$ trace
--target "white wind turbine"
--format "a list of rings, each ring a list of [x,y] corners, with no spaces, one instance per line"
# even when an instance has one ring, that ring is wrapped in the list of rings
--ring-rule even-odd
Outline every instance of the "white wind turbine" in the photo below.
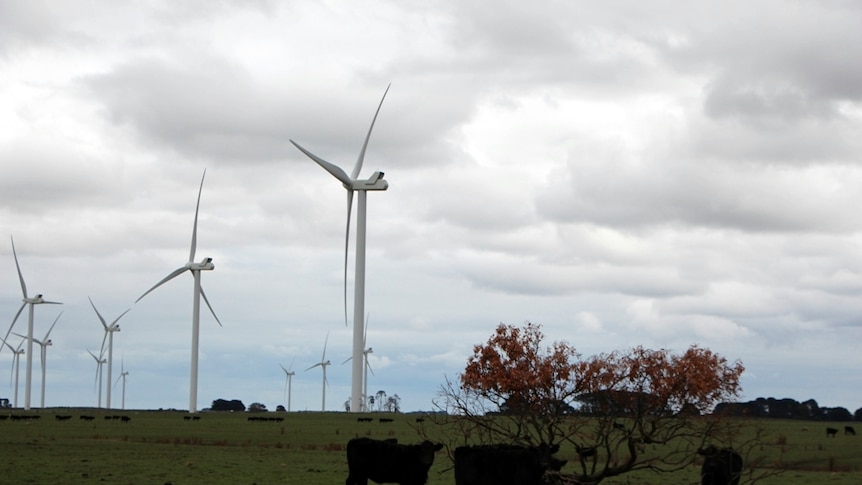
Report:
[[[102,399],[101,401],[103,383],[102,385],[102,365],[107,362],[103,355],[97,356],[88,350],[88,352],[94,359],[96,363],[96,377],[95,379],[98,384],[98,407],[101,408],[102,406]]]
[[[327,333],[323,350],[321,361],[317,363],[306,369],[306,371],[319,366],[321,367],[323,372],[322,387],[322,411],[325,411],[325,404],[326,388],[328,384],[326,377],[326,367],[332,364],[330,361],[325,359],[326,345],[327,347],[329,333]]]
[[[367,401],[368,397],[367,392],[368,376],[368,372],[371,371],[371,374],[374,375],[373,371],[368,360],[368,355],[374,352],[372,347],[365,348],[367,341],[368,317],[366,317],[365,328],[365,334],[363,338],[363,353],[364,368],[363,389],[363,393],[361,403],[361,409],[368,411],[367,410]],[[342,364],[352,360],[352,356],[346,359]]]
[[[287,369],[282,365],[280,363],[280,366],[284,372],[286,377],[285,389],[285,393],[287,401],[287,412],[291,412],[291,404],[292,378],[295,374],[295,371],[292,371],[293,359],[292,359],[291,363]]]
[[[14,244],[14,238],[10,237],[12,244],[13,254],[23,294],[23,303],[16,314],[3,340],[7,339],[25,306],[29,306],[27,341],[27,353],[25,380],[25,398],[24,409],[29,411],[30,407],[32,376],[33,338],[34,314],[34,306],[38,304],[62,304],[59,302],[47,301],[43,299],[43,294],[38,294],[32,297],[28,296],[27,288],[20,269]]]
[[[45,407],[46,372],[47,358],[47,347],[53,345],[52,340],[49,339],[50,334],[63,312],[61,311],[41,341],[33,337],[33,341],[37,343],[40,347],[41,373],[42,371],[41,382],[41,408]],[[23,335],[12,332],[17,336],[24,338],[27,338]]]
[[[206,171],[204,170],[198,195],[193,228],[189,260],[185,265],[175,270],[151,288],[135,301],[136,303],[158,287],[177,276],[189,270],[194,278],[193,310],[192,321],[192,333],[190,379],[189,413],[197,413],[197,394],[198,372],[200,303],[201,296],[220,327],[221,323],[210,304],[201,286],[201,271],[214,270],[214,265],[211,257],[205,257],[199,262],[194,262],[196,247],[198,214],[202,189]]]
[[[311,153],[292,140],[292,144],[341,182],[347,191],[347,216],[345,242],[345,323],[347,323],[347,264],[349,241],[349,232],[353,198],[354,192],[358,192],[359,198],[358,203],[356,237],[355,275],[352,356],[353,354],[351,393],[351,409],[360,412],[363,370],[360,356],[363,350],[363,321],[365,293],[365,260],[367,191],[384,191],[388,189],[388,182],[383,179],[384,172],[375,171],[368,180],[358,179],[363,163],[366,150],[376,119],[389,88],[388,85],[373,118],[356,163],[350,175],[339,167]]]
[[[13,353],[13,359],[14,363],[12,369],[15,375],[14,382],[14,403],[13,405],[16,409],[18,406],[18,399],[19,377],[19,367],[20,355],[26,352],[20,347],[23,345],[24,339],[19,344],[17,348],[13,348],[4,339],[3,344],[6,345]],[[12,380],[11,373],[10,374],[10,385]]]
[[[124,366],[121,360],[121,373],[114,384],[115,386],[122,378],[122,405],[121,409],[125,410],[125,397],[126,383],[126,379],[130,372],[124,370]],[[110,363],[109,366],[110,369]]]
[[[121,331],[118,322],[124,315],[130,311],[130,307],[121,314],[109,325],[96,308],[91,298],[88,298],[104,329],[105,333],[100,351],[100,354],[104,354],[106,339],[108,344],[107,371],[107,379],[109,384],[112,382],[113,340],[113,333]],[[111,386],[109,385],[106,391],[106,408],[111,409]]]

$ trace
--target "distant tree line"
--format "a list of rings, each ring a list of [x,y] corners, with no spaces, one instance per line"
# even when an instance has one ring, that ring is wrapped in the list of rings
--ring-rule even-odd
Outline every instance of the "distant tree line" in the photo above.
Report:
[[[779,399],[771,398],[758,398],[749,402],[719,403],[712,413],[730,416],[806,420],[825,421],[862,421],[862,408],[858,409],[852,414],[845,407],[820,407],[813,398],[800,403],[790,398]]]

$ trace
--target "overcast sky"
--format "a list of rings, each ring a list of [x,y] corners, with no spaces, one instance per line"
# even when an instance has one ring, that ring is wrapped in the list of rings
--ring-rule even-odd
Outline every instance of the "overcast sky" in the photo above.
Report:
[[[292,409],[318,410],[321,405],[321,370],[303,370],[319,361],[329,331],[327,410],[342,410],[350,392],[351,329],[344,324],[343,270],[345,191],[339,182],[291,145],[290,138],[350,173],[382,94],[391,82],[367,150],[362,176],[383,170],[390,190],[368,193],[367,306],[372,370],[368,390],[400,395],[404,410],[429,410],[442,383],[462,372],[474,344],[485,342],[499,323],[541,323],[549,341],[566,340],[586,356],[639,346],[681,352],[695,343],[745,365],[742,400],[760,397],[815,399],[823,406],[862,407],[862,330],[862,63],[862,5],[854,1],[577,2],[441,1],[394,2],[158,1],[0,1],[0,237],[0,308],[4,333],[22,302],[9,236],[13,236],[28,291],[65,305],[36,307],[36,336],[41,338],[62,309],[48,354],[46,406],[97,405],[91,350],[98,353],[104,331],[87,300],[90,296],[109,322],[129,307],[116,337],[113,379],[127,369],[126,408],[187,408],[193,279],[184,274],[133,304],[142,293],[187,260],[197,192],[205,168],[196,257],[212,256],[216,269],[202,274],[205,291],[224,327],[202,312],[199,408],[221,398],[263,403],[271,409],[285,402],[283,366],[293,365]],[[0,396],[10,396],[11,352],[0,352]],[[34,366],[33,403],[39,404],[38,358]],[[26,332],[26,309],[14,330]],[[111,404],[121,405],[118,384]]]

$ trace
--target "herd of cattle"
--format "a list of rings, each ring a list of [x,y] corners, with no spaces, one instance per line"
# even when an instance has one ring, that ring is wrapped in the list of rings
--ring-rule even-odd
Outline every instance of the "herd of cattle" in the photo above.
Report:
[[[553,456],[559,449],[559,445],[531,447],[502,444],[457,447],[454,452],[454,472],[456,485],[539,485],[546,483],[543,478],[548,470],[559,472],[566,462]],[[425,485],[435,454],[444,446],[426,440],[418,444],[407,445],[397,443],[397,439],[379,440],[364,437],[350,440],[347,445],[348,477],[345,485],[367,485],[369,480],[380,484],[391,483],[402,485]],[[743,469],[742,457],[731,449],[709,446],[697,451],[705,458],[701,469],[702,485],[738,485]]]

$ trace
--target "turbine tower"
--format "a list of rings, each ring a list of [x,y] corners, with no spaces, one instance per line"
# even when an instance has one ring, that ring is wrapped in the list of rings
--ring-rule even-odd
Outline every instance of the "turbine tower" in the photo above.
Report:
[[[284,372],[286,377],[285,390],[287,402],[287,412],[291,412],[291,400],[292,382],[292,378],[295,374],[295,371],[292,370],[293,359],[290,365],[287,369],[282,365],[280,363],[280,366]]]
[[[329,333],[327,333],[323,350],[321,361],[317,363],[306,369],[306,371],[319,366],[321,367],[323,372],[322,387],[322,411],[325,411],[325,404],[326,388],[328,384],[326,377],[326,367],[332,364],[330,361],[325,359],[326,345],[327,347]]]
[[[3,340],[7,339],[25,306],[29,306],[27,341],[27,347],[26,351],[27,357],[26,361],[25,384],[25,397],[24,410],[30,410],[31,395],[32,373],[33,341],[34,313],[34,306],[40,304],[62,304],[59,302],[47,301],[43,299],[43,294],[38,294],[32,297],[28,296],[26,285],[20,269],[14,244],[14,238],[10,237],[12,244],[13,254],[23,294],[23,303],[16,314]]]
[[[384,191],[388,189],[388,182],[383,179],[383,172],[375,171],[368,180],[357,179],[360,173],[371,134],[384,99],[389,89],[388,85],[373,118],[356,163],[350,175],[339,167],[311,153],[292,140],[291,143],[342,183],[347,192],[347,216],[345,242],[345,288],[344,292],[345,306],[345,323],[347,323],[347,264],[349,241],[349,231],[354,191],[359,195],[357,215],[355,267],[353,330],[352,354],[354,358],[352,366],[351,401],[351,409],[355,412],[360,412],[363,372],[361,356],[363,349],[363,323],[365,292],[365,254],[366,232],[366,204],[368,191]]]
[[[206,170],[204,170],[198,195],[192,234],[190,253],[188,262],[183,266],[175,270],[151,288],[135,301],[136,303],[158,287],[177,276],[189,270],[194,279],[191,356],[190,379],[189,413],[197,413],[198,358],[199,350],[199,336],[200,302],[201,296],[220,327],[220,322],[208,300],[201,285],[201,271],[214,270],[214,265],[211,257],[205,257],[199,262],[194,262],[196,249],[198,216],[200,201]]]
[[[63,312],[61,311],[54,321],[42,340],[34,338],[33,339],[40,347],[41,373],[42,371],[41,382],[41,408],[45,408],[46,371],[47,359],[47,347],[53,345],[52,340],[48,339],[50,334]],[[25,336],[12,332],[17,336],[24,338],[27,338]]]
[[[24,339],[19,344],[17,348],[12,348],[4,339],[3,344],[6,345],[13,353],[13,364],[12,371],[15,375],[14,382],[14,401],[13,408],[18,408],[19,371],[20,355],[26,352],[20,347],[23,345]],[[10,375],[10,385],[12,380],[11,373]]]
[[[88,350],[88,352],[94,359],[96,363],[96,376],[95,380],[98,384],[98,407],[101,408],[102,406],[102,399],[101,401],[102,393],[102,365],[107,362],[103,355],[97,356]]]
[[[124,315],[130,311],[130,307],[121,314],[109,325],[96,308],[91,298],[88,298],[104,329],[105,333],[100,351],[100,354],[104,354],[106,339],[108,344],[107,371],[107,379],[109,384],[112,382],[113,337],[113,333],[121,331],[118,322]],[[111,386],[109,385],[106,391],[106,408],[111,409]]]

